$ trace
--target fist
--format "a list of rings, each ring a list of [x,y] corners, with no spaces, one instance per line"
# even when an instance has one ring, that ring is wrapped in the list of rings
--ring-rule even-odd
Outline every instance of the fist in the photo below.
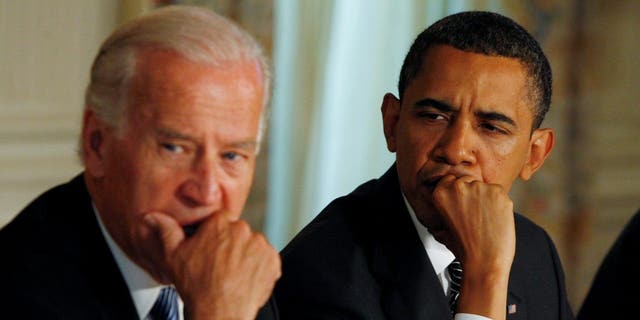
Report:
[[[433,234],[440,240],[460,259],[464,266],[476,266],[509,271],[515,252],[515,227],[513,211],[513,204],[506,191],[501,185],[489,184],[475,180],[471,176],[456,177],[451,174],[442,178],[436,187],[433,194],[434,205],[439,214],[446,225],[445,231],[440,234]]]
[[[185,309],[190,319],[254,319],[259,309],[268,299],[273,289],[276,280],[280,277],[281,265],[279,254],[268,242],[262,234],[254,232],[244,220],[232,221],[228,215],[221,213],[216,213],[203,222],[191,237],[186,238],[181,227],[167,215],[156,215],[158,234],[163,244],[165,260],[171,282],[174,284],[185,304]]]

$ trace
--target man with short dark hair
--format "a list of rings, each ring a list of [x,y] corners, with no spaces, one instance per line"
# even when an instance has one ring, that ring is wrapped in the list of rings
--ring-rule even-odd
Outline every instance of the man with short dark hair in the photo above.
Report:
[[[348,195],[332,202],[283,249],[283,275],[275,289],[282,319],[392,319],[413,320],[436,319],[572,319],[566,297],[563,271],[553,243],[545,231],[519,214],[515,214],[508,193],[515,179],[527,180],[539,169],[551,151],[554,140],[553,130],[539,127],[551,103],[551,72],[548,61],[536,41],[520,26],[508,18],[489,12],[465,12],[449,16],[435,23],[418,36],[406,57],[400,76],[398,98],[389,93],[384,96],[382,107],[383,126],[388,149],[396,154],[396,163],[381,178],[367,182]]]
[[[90,83],[87,88],[81,139],[81,153],[85,171],[69,182],[51,189],[33,201],[10,223],[0,231],[0,275],[3,289],[0,295],[0,317],[8,319],[256,319],[275,319],[277,315],[273,301],[267,303],[280,272],[280,257],[262,235],[254,232],[240,217],[251,186],[269,92],[270,74],[261,50],[253,38],[228,20],[202,8],[178,6],[159,9],[120,26],[102,45],[92,66]]]

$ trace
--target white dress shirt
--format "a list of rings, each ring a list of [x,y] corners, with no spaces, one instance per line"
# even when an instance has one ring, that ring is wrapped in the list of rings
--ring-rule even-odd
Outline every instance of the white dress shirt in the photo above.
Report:
[[[147,272],[132,261],[127,256],[112,238],[102,222],[99,214],[97,208],[93,205],[94,212],[100,227],[101,231],[130,291],[131,296],[140,319],[146,319],[160,293],[161,289],[166,286],[159,283],[148,274]],[[179,309],[179,316],[180,320],[184,320],[183,311],[183,301],[178,297]]]
[[[447,271],[447,267],[455,258],[452,252],[444,245],[435,239],[435,238],[422,223],[419,222],[414,211],[405,196],[402,194],[404,202],[414,225],[423,244],[427,254],[444,290],[444,294],[447,295],[449,288],[450,277]],[[454,319],[455,320],[490,320],[492,319],[482,316],[465,313],[456,313]]]

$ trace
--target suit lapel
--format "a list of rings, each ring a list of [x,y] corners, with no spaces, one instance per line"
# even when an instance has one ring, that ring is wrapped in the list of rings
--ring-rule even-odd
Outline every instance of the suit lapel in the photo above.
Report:
[[[64,238],[68,243],[65,250],[68,261],[76,261],[77,263],[71,264],[67,271],[70,276],[83,278],[82,285],[86,286],[85,292],[89,293],[86,298],[89,305],[100,313],[103,319],[138,319],[137,313],[127,286],[98,225],[82,175],[70,182],[69,211],[73,216],[66,220],[68,228],[67,234]]]
[[[410,218],[401,196],[395,165],[380,179],[378,187],[374,192],[369,209],[372,213],[371,230],[375,235],[373,240],[370,264],[373,276],[377,279],[381,286],[382,295],[381,300],[382,307],[388,318],[393,319],[421,320],[428,319],[450,319],[448,304],[441,285]]]
[[[395,164],[381,177],[380,182],[373,194],[369,207],[369,212],[373,212],[371,224],[371,230],[375,234],[373,242],[370,263],[372,273],[381,285],[383,310],[390,319],[450,319],[448,302],[423,245],[416,232],[401,195]],[[507,302],[507,320],[523,320],[528,318],[524,295],[523,284],[514,275],[519,263],[518,255],[516,254],[510,277]]]
[[[525,302],[524,288],[525,288],[521,278],[516,275],[516,270],[520,269],[520,262],[518,254],[518,249],[516,249],[516,254],[511,269],[509,280],[507,302],[507,307],[506,320],[522,320],[527,319],[527,310]]]

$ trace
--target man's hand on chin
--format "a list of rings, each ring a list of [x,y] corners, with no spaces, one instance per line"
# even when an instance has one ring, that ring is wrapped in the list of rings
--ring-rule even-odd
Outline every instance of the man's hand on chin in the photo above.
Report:
[[[174,219],[167,215],[153,213],[145,217],[146,224],[155,231],[155,235],[161,244],[164,257],[157,262],[166,266],[166,272],[178,291],[185,304],[185,313],[192,319],[254,319],[260,307],[264,305],[271,294],[276,280],[280,277],[281,265],[279,254],[267,241],[262,234],[253,232],[245,221],[241,220],[232,221],[231,217],[224,213],[215,213],[202,222],[191,236],[187,238],[183,229]]]
[[[478,181],[469,176],[457,177],[450,175],[441,179],[433,193],[435,207],[447,226],[446,244],[463,264],[463,277],[461,293],[457,305],[457,312],[477,314],[494,319],[504,319],[506,315],[506,302],[509,274],[515,253],[515,226],[512,201],[502,186]]]

